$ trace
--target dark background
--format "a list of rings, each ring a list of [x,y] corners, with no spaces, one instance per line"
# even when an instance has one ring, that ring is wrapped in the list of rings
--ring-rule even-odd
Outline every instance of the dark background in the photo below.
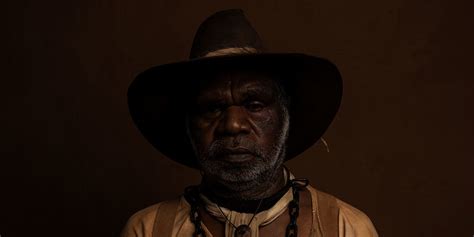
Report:
[[[330,147],[329,154],[320,143],[287,164],[297,176],[309,178],[314,186],[331,193],[361,209],[370,216],[381,236],[472,236],[474,232],[473,122],[474,82],[473,78],[474,4],[469,0],[409,0],[399,1],[362,0],[224,1],[136,0],[26,1],[2,1],[1,38],[2,52],[0,121],[1,127],[0,236],[5,237],[32,236],[117,236],[126,220],[135,211],[162,200],[178,196],[186,185],[199,182],[199,174],[164,158],[147,143],[131,122],[126,102],[126,90],[134,75],[150,66],[186,59],[196,30],[200,22],[217,10],[236,7],[243,8],[270,50],[277,52],[303,52],[329,58],[339,66],[345,82],[343,104],[337,117],[325,135]]]

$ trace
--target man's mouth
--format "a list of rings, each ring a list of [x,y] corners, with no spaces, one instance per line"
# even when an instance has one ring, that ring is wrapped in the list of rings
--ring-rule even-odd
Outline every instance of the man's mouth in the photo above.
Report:
[[[245,162],[254,159],[255,155],[253,152],[246,148],[238,147],[236,148],[225,148],[220,152],[219,159],[230,162]]]

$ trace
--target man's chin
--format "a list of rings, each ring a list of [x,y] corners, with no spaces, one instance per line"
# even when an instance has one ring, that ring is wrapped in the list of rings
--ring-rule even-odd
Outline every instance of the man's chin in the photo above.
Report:
[[[267,176],[269,171],[262,167],[256,167],[254,162],[226,162],[221,165],[206,169],[205,168],[205,173],[215,179],[221,183],[226,183],[233,184],[253,182],[258,181]]]
[[[224,183],[235,183],[250,182],[256,179],[257,179],[260,174],[253,172],[238,170],[232,169],[230,170],[222,169],[217,172],[210,175],[214,176],[219,182]]]
[[[221,183],[236,184],[240,184],[250,182],[252,182],[258,179],[255,174],[251,173],[245,174],[247,173],[240,172],[242,173],[235,173],[217,174],[217,176],[216,176],[220,182]]]

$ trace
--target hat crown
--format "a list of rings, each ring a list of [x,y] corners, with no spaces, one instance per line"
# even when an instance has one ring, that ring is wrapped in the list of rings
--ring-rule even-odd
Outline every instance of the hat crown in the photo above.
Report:
[[[230,9],[217,12],[206,19],[199,27],[195,35],[190,54],[190,59],[198,58],[208,56],[214,56],[235,53],[251,53],[262,52],[264,51],[261,40],[258,34],[246,18],[242,9]],[[240,49],[236,50],[228,50],[230,49]],[[213,52],[218,52],[222,52],[217,54]]]

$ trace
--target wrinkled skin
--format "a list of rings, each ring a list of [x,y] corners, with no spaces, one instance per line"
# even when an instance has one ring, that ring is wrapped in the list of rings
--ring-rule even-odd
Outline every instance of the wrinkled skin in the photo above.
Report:
[[[235,198],[244,200],[257,199],[270,196],[284,186],[282,166],[285,154],[285,144],[288,132],[289,122],[289,115],[278,86],[270,77],[249,73],[231,73],[221,74],[215,79],[200,88],[188,118],[188,133],[196,154],[203,176],[203,185],[207,185],[215,195],[226,198]]]

